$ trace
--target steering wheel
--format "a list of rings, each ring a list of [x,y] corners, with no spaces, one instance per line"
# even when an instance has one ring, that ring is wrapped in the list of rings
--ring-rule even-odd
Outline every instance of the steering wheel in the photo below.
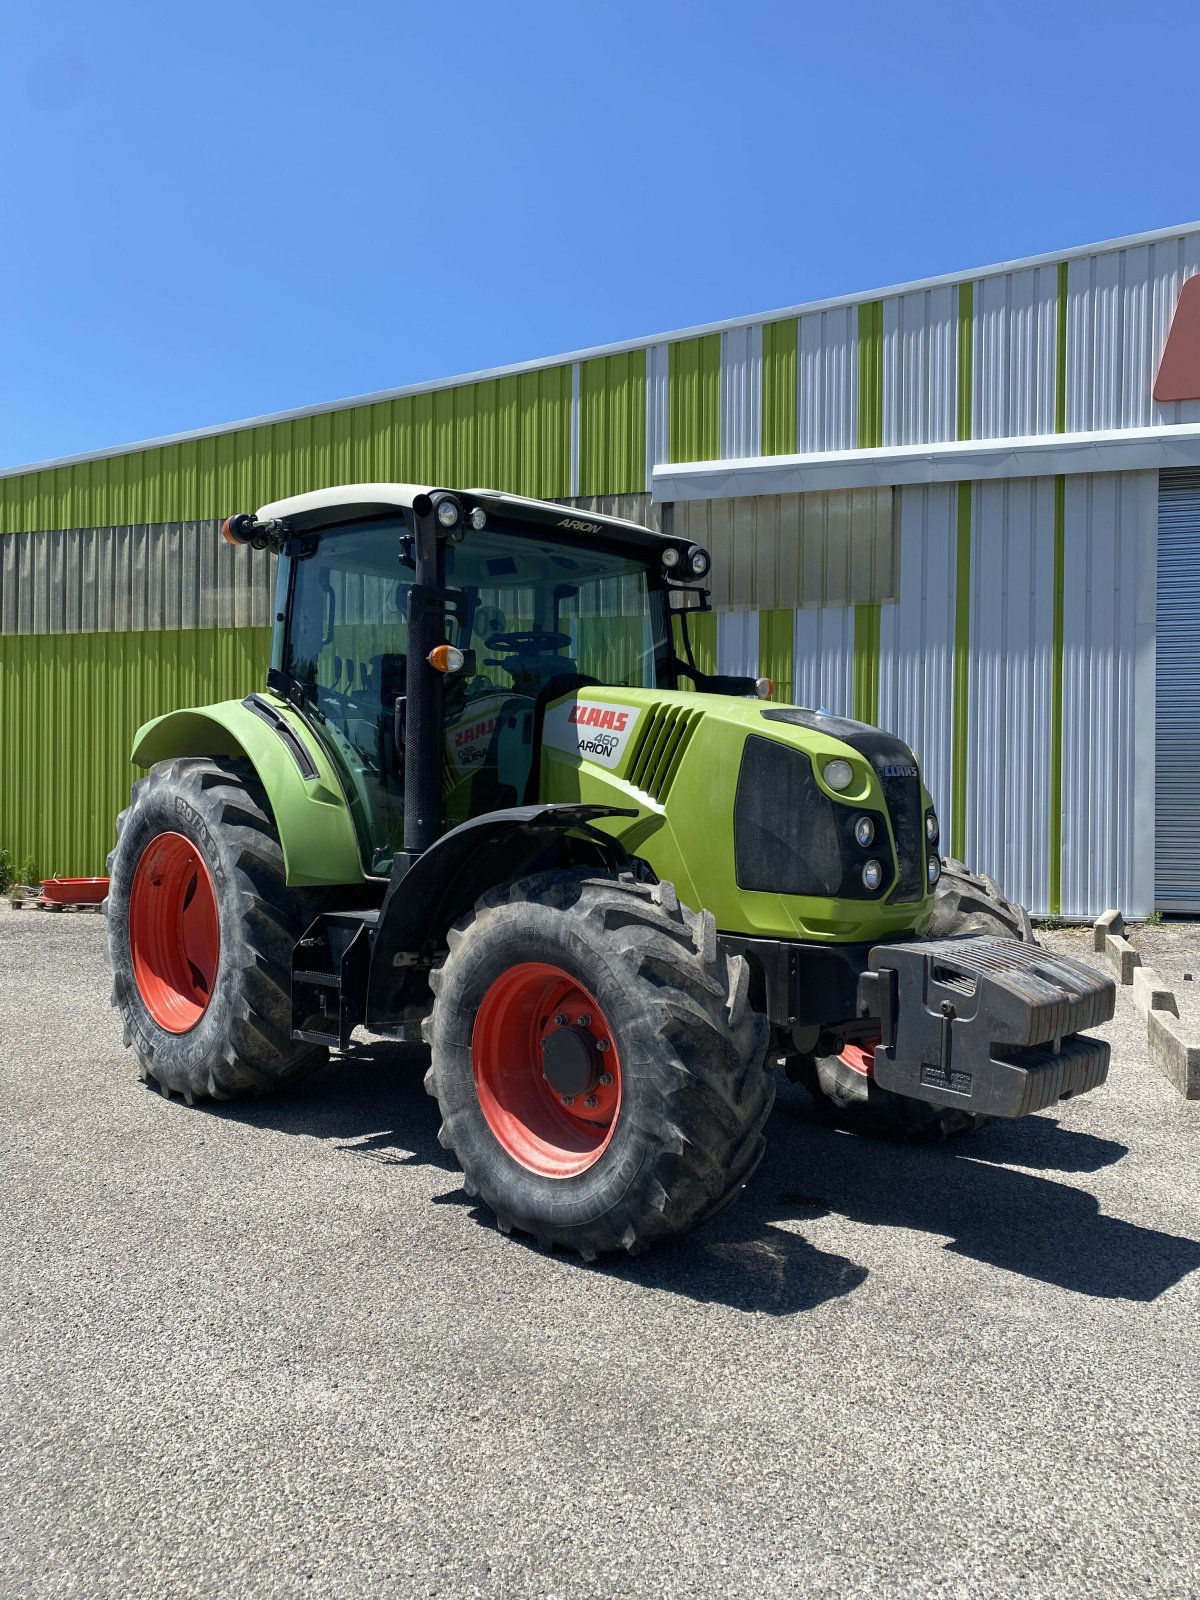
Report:
[[[522,657],[529,657],[552,653],[570,646],[573,642],[570,635],[558,632],[535,630],[519,630],[490,634],[485,642],[487,648],[511,651]]]

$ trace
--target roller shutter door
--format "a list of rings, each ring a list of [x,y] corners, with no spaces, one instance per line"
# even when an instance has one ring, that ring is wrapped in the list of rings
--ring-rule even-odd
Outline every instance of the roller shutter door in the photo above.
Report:
[[[1200,471],[1163,472],[1160,477],[1156,646],[1156,906],[1165,912],[1200,912]]]

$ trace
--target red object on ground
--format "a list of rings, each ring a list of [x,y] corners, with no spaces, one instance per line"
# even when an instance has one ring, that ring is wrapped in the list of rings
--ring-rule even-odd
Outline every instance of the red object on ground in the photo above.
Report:
[[[472,1031],[472,1065],[480,1106],[491,1130],[508,1155],[531,1172],[550,1178],[572,1178],[595,1163],[611,1141],[621,1103],[621,1068],[615,1041],[605,1016],[589,991],[560,968],[542,962],[518,963],[496,979],[484,995]],[[583,1080],[572,1094],[556,1090],[546,1076],[572,1072]]]
[[[165,832],[150,840],[138,864],[130,891],[129,934],[133,971],[141,998],[154,1021],[166,1031],[181,1035],[195,1026],[209,1005],[219,961],[220,939],[216,894],[209,871],[193,842],[178,833]]]
[[[41,880],[42,899],[44,903],[58,905],[100,904],[109,893],[109,879],[105,877],[91,878],[57,878],[49,880]]]

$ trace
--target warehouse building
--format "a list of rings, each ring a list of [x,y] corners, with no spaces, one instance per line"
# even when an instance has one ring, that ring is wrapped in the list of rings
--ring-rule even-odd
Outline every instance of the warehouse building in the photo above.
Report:
[[[0,476],[0,844],[49,873],[100,872],[133,774],[126,758],[135,727],[162,709],[245,694],[265,676],[272,605],[270,557],[221,544],[220,519],[287,494],[340,482],[391,480],[506,489],[685,529],[714,551],[713,612],[695,627],[701,667],[772,677],[780,697],[881,723],[916,748],[943,818],[945,845],[1039,912],[1083,917],[1115,904],[1131,915],[1200,908],[1200,224],[982,269],[7,472]]]

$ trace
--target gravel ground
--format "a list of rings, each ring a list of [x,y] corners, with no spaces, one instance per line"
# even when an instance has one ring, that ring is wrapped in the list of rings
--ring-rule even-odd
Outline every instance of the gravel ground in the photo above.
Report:
[[[1170,1597],[1196,1594],[1200,1275],[1200,1121],[1144,1063],[1144,1024],[1122,996],[1109,1086],[1053,1114],[988,1129],[947,1147],[897,1148],[833,1132],[814,1121],[802,1090],[783,1088],[765,1165],[736,1207],[674,1251],[592,1269],[501,1237],[469,1200],[436,1140],[437,1111],[421,1090],[417,1051],[363,1044],[301,1090],[253,1105],[191,1111],[138,1085],[110,1009],[100,918],[13,912],[0,907],[0,1157],[7,1222],[0,1245],[0,1593],[7,1596],[641,1596]]]
[[[1166,984],[1175,994],[1181,1019],[1189,1029],[1189,1035],[1200,1041],[1200,925],[1193,921],[1170,920],[1156,925],[1137,924],[1128,929],[1127,937],[1141,955],[1143,964],[1158,971]]]

